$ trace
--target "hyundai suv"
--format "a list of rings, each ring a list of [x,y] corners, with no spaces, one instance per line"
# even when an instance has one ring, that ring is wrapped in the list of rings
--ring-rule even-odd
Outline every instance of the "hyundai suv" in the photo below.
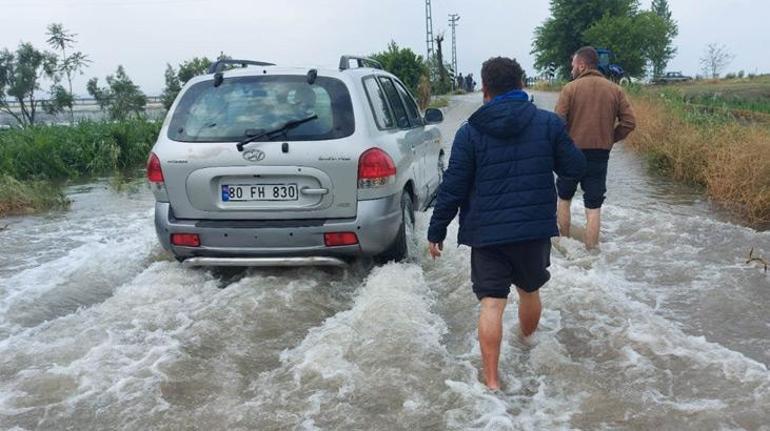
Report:
[[[160,243],[186,266],[343,266],[354,257],[371,256],[384,261],[405,259],[413,251],[414,212],[428,209],[442,179],[444,160],[440,132],[435,125],[443,121],[441,110],[427,109],[423,116],[407,87],[373,60],[343,55],[338,69],[288,68],[262,62],[245,60],[224,60],[213,63],[206,74],[188,81],[171,107],[148,160],[147,174],[155,199],[155,226]]]

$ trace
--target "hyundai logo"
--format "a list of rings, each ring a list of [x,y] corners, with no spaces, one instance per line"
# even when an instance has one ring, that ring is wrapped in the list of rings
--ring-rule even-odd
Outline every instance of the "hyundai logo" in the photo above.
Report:
[[[256,149],[251,149],[243,152],[243,158],[248,161],[253,162],[258,162],[264,160],[266,155],[263,151]]]

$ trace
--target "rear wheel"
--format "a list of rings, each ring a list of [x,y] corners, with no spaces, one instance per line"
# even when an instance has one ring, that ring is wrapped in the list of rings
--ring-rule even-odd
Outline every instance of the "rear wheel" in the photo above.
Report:
[[[402,212],[401,223],[396,238],[392,244],[385,252],[378,256],[378,261],[383,262],[393,261],[400,262],[405,260],[414,255],[416,251],[415,232],[415,218],[412,200],[409,192],[405,190],[402,194],[401,201],[401,208]]]

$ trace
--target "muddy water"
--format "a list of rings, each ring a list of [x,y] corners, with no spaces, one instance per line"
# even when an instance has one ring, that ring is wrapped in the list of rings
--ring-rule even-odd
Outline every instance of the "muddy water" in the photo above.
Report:
[[[648,175],[641,160],[620,146],[612,153],[601,255],[586,254],[575,240],[563,240],[553,256],[552,280],[542,291],[545,308],[542,325],[532,345],[523,345],[513,336],[516,325],[515,305],[506,312],[502,359],[504,391],[496,395],[485,391],[478,379],[479,356],[475,332],[477,303],[469,288],[469,249],[453,247],[457,225],[451,226],[444,258],[433,262],[423,255],[410,263],[375,266],[363,261],[347,269],[215,271],[184,269],[161,253],[152,226],[152,197],[141,183],[117,193],[106,181],[70,189],[71,212],[2,220],[0,224],[12,223],[0,238],[0,429],[231,429],[235,430],[430,429],[627,429],[770,430],[770,280],[760,268],[744,264],[750,247],[770,255],[770,236],[736,224],[700,196],[701,192]],[[447,149],[458,125],[479,105],[478,95],[454,98],[444,124]],[[418,233],[423,247],[429,212],[418,216]],[[553,96],[539,93],[536,101],[544,107],[553,106]],[[583,221],[578,200],[572,206],[577,225]]]

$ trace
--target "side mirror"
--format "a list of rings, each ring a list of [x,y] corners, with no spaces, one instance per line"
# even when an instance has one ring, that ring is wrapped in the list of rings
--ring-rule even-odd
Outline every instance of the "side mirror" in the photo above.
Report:
[[[444,119],[442,111],[438,109],[434,108],[428,108],[425,112],[425,120],[426,124],[437,124],[442,123]]]

